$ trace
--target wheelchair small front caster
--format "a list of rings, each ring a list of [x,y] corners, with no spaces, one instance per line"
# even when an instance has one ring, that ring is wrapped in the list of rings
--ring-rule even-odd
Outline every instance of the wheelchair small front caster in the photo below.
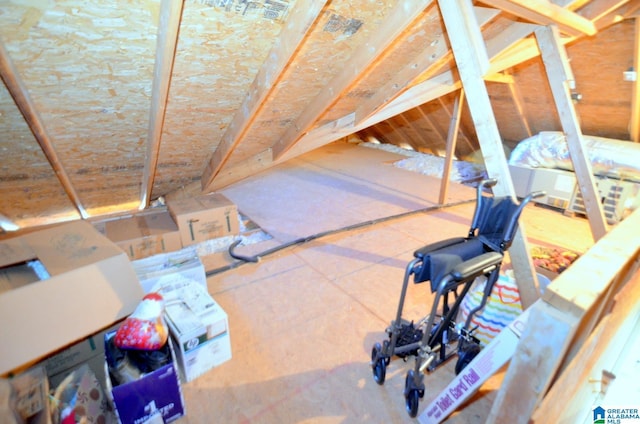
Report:
[[[386,367],[390,360],[389,358],[385,358],[382,352],[383,352],[382,347],[379,343],[375,343],[372,348],[371,357],[371,363],[374,380],[375,380],[377,384],[382,385],[384,384],[386,376]]]
[[[417,387],[414,381],[414,370],[409,370],[406,376],[405,381],[405,387],[404,391],[405,401],[406,410],[410,417],[415,418],[417,414],[420,400],[424,395],[424,387]]]

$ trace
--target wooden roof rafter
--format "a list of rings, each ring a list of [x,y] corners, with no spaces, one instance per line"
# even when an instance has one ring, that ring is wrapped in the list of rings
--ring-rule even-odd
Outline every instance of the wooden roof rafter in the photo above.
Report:
[[[87,212],[52,142],[35,105],[31,98],[27,89],[18,74],[2,42],[0,40],[0,75],[20,112],[43,152],[68,197],[81,217],[85,219],[90,216]]]
[[[410,2],[401,2],[393,9],[382,28],[375,32],[367,44],[357,51],[342,72],[335,76],[318,96],[311,101],[285,133],[273,146],[274,162],[279,159],[295,144],[311,130],[316,123],[337,100],[357,81],[361,79],[374,61],[385,55],[397,40],[401,38],[406,29],[432,4],[433,0],[417,0]]]
[[[414,61],[407,66],[399,73],[393,76],[391,80],[378,90],[376,94],[361,104],[356,111],[356,122],[362,122],[381,109],[387,104],[411,86],[415,85],[418,81],[426,79],[438,73],[441,68],[454,59],[448,48],[445,35],[442,33],[436,36],[430,45],[426,46],[422,53],[416,57]],[[486,8],[476,7],[474,11],[481,26],[487,23],[501,12],[499,10]]]
[[[264,64],[257,74],[241,106],[238,110],[208,162],[203,174],[201,182],[203,190],[210,189],[214,180],[231,155],[236,146],[240,143],[269,96],[281,79],[285,70],[293,60],[301,44],[307,36],[328,0],[303,0],[296,2],[287,24],[272,48]]]
[[[149,204],[156,172],[169,91],[176,50],[183,7],[183,1],[162,0],[160,10],[156,49],[156,56],[153,76],[148,135],[146,145],[146,157],[144,165],[141,189],[140,209],[146,208]]]

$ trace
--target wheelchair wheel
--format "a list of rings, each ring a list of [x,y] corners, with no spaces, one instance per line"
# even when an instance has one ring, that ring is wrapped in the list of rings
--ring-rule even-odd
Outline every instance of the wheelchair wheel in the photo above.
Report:
[[[458,359],[456,363],[455,370],[455,374],[457,375],[477,356],[480,351],[480,346],[476,344],[472,344],[465,347],[465,349],[458,352]]]
[[[382,355],[382,348],[380,343],[375,343],[372,349],[371,356],[371,363],[373,374],[374,379],[379,385],[383,385],[385,381],[386,373],[387,360]]]
[[[410,417],[415,418],[417,414],[420,399],[425,393],[414,386],[413,380],[414,370],[409,370],[406,376],[405,381],[405,388],[404,393],[406,410]]]

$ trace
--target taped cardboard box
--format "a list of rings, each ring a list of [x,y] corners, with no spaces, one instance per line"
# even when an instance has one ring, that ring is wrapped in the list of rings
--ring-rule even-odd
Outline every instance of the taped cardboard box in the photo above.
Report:
[[[133,312],[144,293],[127,255],[86,221],[74,221],[6,240],[0,242],[0,343],[2,350],[0,357],[0,376],[37,361],[119,321]]]
[[[239,222],[237,206],[222,194],[213,194],[182,199],[169,200],[166,205],[179,229],[183,246],[188,246],[228,235],[237,235],[239,231]]]
[[[180,250],[182,246],[180,234],[178,227],[169,213],[165,210],[150,212],[131,217],[106,222],[104,226],[105,235],[126,252],[131,260],[144,258],[158,254]]]

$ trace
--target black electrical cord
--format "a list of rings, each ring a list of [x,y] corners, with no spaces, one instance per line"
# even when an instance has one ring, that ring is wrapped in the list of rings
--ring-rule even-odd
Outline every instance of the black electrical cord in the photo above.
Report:
[[[303,244],[320,238],[339,233],[350,231],[364,227],[374,225],[379,223],[401,218],[415,214],[424,213],[474,202],[477,199],[472,199],[433,206],[367,221],[340,228],[326,231],[293,240],[251,256],[240,255],[234,252],[234,249],[241,243],[241,239],[234,241],[229,247],[228,251],[229,255],[237,261],[225,266],[205,272],[207,277],[237,268],[241,265],[249,263],[257,263],[262,258],[295,245]]]

